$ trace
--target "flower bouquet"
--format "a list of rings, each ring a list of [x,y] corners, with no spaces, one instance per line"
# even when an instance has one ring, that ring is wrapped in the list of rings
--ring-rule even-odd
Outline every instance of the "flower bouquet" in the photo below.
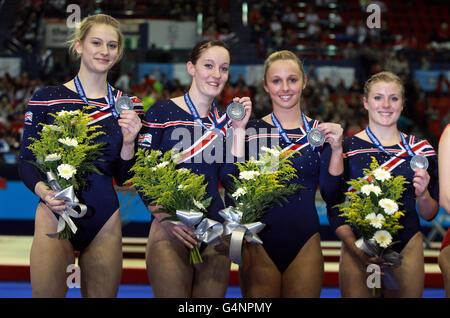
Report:
[[[393,242],[393,236],[404,227],[399,224],[399,219],[405,214],[398,209],[401,203],[397,202],[405,190],[404,184],[409,182],[402,176],[393,177],[389,171],[379,167],[377,160],[373,157],[370,165],[370,169],[363,169],[364,177],[360,177],[347,182],[351,187],[349,191],[345,193],[347,197],[346,202],[336,205],[343,213],[339,215],[345,217],[347,222],[353,225],[361,234],[362,238],[356,242],[357,246],[370,256],[374,256],[387,260],[383,265],[395,267],[400,265],[401,261],[401,255],[392,250],[391,246],[398,242]],[[398,288],[388,267],[383,278],[388,288],[394,289]],[[375,293],[375,284],[372,291]]]
[[[35,165],[47,176],[47,184],[56,192],[55,199],[64,199],[67,209],[59,216],[57,232],[48,236],[53,237],[58,236],[59,239],[68,239],[78,230],[70,217],[79,218],[86,214],[87,208],[84,204],[79,203],[75,193],[85,188],[87,184],[86,173],[91,172],[101,174],[94,163],[100,156],[105,143],[96,143],[95,138],[105,133],[96,130],[102,126],[88,124],[91,120],[83,110],[92,108],[92,106],[87,106],[82,110],[68,111],[61,111],[54,114],[49,114],[55,118],[53,125],[40,123],[44,128],[38,133],[39,138],[29,137],[33,141],[28,147],[36,157],[36,161],[30,161]],[[73,208],[77,208],[78,212]]]
[[[287,196],[294,194],[304,187],[298,184],[288,182],[296,177],[296,170],[289,159],[293,155],[299,152],[291,151],[281,152],[281,148],[272,148],[262,147],[264,154],[260,155],[259,160],[255,160],[253,157],[249,160],[241,163],[236,163],[239,170],[239,176],[229,175],[233,180],[228,196],[234,201],[234,207],[228,207],[218,213],[227,221],[224,224],[224,235],[231,234],[230,249],[230,257],[236,264],[241,265],[242,253],[242,242],[244,238],[248,242],[262,244],[261,240],[256,234],[263,229],[265,225],[259,221],[269,208],[270,208],[276,203],[282,206],[282,201],[288,202]]]
[[[140,191],[144,197],[151,200],[151,205],[158,206],[163,206],[154,213],[168,213],[170,216],[162,220],[185,224],[194,231],[196,238],[199,243],[190,252],[190,262],[194,264],[202,263],[201,255],[198,248],[201,243],[212,244],[216,243],[222,234],[222,225],[218,222],[204,217],[204,214],[211,202],[212,198],[205,198],[207,186],[204,175],[197,175],[190,170],[185,168],[177,169],[177,165],[175,153],[175,149],[170,150],[162,154],[162,151],[154,150],[139,149],[136,154],[136,162],[130,171],[134,172],[134,177],[125,182],[130,183]]]

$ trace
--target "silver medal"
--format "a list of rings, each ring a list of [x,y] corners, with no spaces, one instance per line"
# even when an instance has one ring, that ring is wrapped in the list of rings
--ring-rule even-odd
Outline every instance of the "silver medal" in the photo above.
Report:
[[[245,116],[245,109],[243,105],[239,103],[235,102],[232,102],[227,108],[226,112],[227,112],[228,117],[232,120],[240,120],[244,118]]]
[[[134,106],[133,102],[130,97],[126,96],[127,95],[122,95],[122,96],[118,98],[115,104],[115,108],[117,112],[119,115],[121,114],[123,110],[133,110]]]
[[[411,159],[410,164],[411,169],[419,168],[422,169],[426,170],[428,168],[429,162],[428,164],[428,159],[423,155],[416,155]]]
[[[325,134],[317,128],[314,128],[310,130],[307,136],[307,139],[310,145],[317,147],[322,146],[325,141]]]

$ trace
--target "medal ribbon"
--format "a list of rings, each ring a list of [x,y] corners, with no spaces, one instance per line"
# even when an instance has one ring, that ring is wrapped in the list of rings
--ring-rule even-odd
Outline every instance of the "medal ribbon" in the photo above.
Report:
[[[294,144],[304,144],[307,139],[307,136],[311,129],[308,122],[306,116],[302,113],[301,112],[303,124],[306,132],[306,136],[305,136],[300,139],[296,141],[292,141],[287,134],[279,121],[273,112],[272,111],[271,116],[272,120],[278,131],[283,140],[287,143]],[[313,151],[318,151],[322,147],[315,147],[311,145],[310,146]]]
[[[367,126],[365,130],[369,138],[376,147],[380,150],[389,155],[395,156],[395,157],[407,160],[411,160],[414,155],[415,157],[415,154],[404,136],[400,131],[401,141],[401,142],[405,149],[408,155],[404,156],[398,156],[386,150],[376,136],[374,135],[369,126]]]
[[[108,105],[109,107],[105,110],[99,110],[102,112],[106,112],[111,111],[111,112],[115,118],[119,118],[119,114],[117,112],[114,107],[115,105],[112,89],[109,83],[107,83],[107,90],[108,94],[107,99]],[[89,102],[86,96],[85,92],[77,74],[74,79],[75,88],[76,88],[78,94],[83,101],[89,106]]]
[[[217,122],[217,120],[215,114],[215,110],[216,106],[214,100],[212,104],[212,109],[210,113],[212,113],[213,123],[214,128],[210,128],[206,127],[202,121],[196,108],[192,101],[188,92],[184,95],[184,99],[193,117],[195,122],[200,125],[206,130],[208,131],[212,130],[212,131],[216,130],[220,131],[221,134],[224,135],[224,132],[220,128],[224,127],[227,121],[223,122],[220,126]]]

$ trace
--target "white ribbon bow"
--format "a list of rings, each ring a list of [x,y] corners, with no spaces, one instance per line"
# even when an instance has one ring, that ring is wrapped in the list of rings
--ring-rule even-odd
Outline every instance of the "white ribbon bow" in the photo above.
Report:
[[[204,218],[204,213],[191,210],[177,210],[176,214],[179,220],[180,221],[171,221],[172,223],[177,224],[182,224],[187,226],[194,231],[195,237],[199,244],[203,242],[206,244],[218,244],[222,235],[223,231],[223,225],[216,221],[208,218]]]
[[[244,239],[250,243],[262,244],[263,242],[256,233],[260,232],[266,225],[260,222],[255,222],[244,224],[240,224],[242,216],[242,212],[238,210],[234,210],[231,206],[227,208],[219,211],[219,215],[225,219],[224,226],[224,235],[231,234],[230,245],[230,249],[229,256],[232,261],[240,266],[242,265],[242,243]]]
[[[387,261],[382,265],[386,265],[394,267],[394,268],[400,266],[402,257],[402,255],[394,251],[391,251],[387,253],[382,255],[383,250],[380,250],[380,248],[374,239],[367,239],[361,238],[355,242],[355,245],[368,255],[371,256],[381,257]],[[398,290],[400,287],[392,272],[390,268],[386,268],[382,271],[385,273],[381,277],[385,285],[388,289]]]
[[[61,190],[59,183],[57,182],[55,174],[52,172],[47,172],[47,178],[49,183],[51,187],[54,191],[59,191],[54,197],[54,199],[61,199],[65,200],[64,204],[68,207],[59,215],[57,229],[56,233],[46,234],[50,237],[53,238],[59,235],[64,229],[66,224],[70,227],[71,231],[75,234],[77,231],[77,227],[73,222],[70,217],[77,218],[81,218],[86,214],[87,210],[87,206],[79,202],[74,192],[73,186],[70,186],[65,189]],[[72,208],[79,207],[80,209],[80,214]]]

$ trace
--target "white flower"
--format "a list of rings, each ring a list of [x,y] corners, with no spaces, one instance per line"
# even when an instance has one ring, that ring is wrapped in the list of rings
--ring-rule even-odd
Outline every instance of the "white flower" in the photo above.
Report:
[[[390,199],[388,199],[384,198],[379,201],[379,206],[383,208],[386,214],[391,215],[398,211],[398,207],[397,203]]]
[[[50,162],[59,160],[61,159],[61,155],[57,153],[55,153],[47,155],[44,161],[46,162]]]
[[[379,168],[373,171],[375,179],[379,180],[380,181],[385,181],[391,178],[391,173],[381,168]]]
[[[58,140],[59,142],[68,146],[77,147],[78,145],[78,144],[77,140],[72,138],[67,137],[65,138],[59,138]]]
[[[272,149],[264,146],[260,148],[262,149],[261,150],[269,153],[275,156],[280,156],[281,152],[276,149]]]
[[[168,165],[170,163],[168,161],[164,161],[164,162],[159,163],[161,164],[156,165],[156,168],[162,168]]]
[[[189,172],[189,169],[185,168],[179,168],[181,169],[177,169],[179,173],[185,173]]]
[[[182,184],[178,185],[177,189],[178,187],[178,190],[182,190],[182,189],[186,188],[186,185],[180,185]]]
[[[201,210],[207,211],[206,210],[206,209],[202,203],[194,199],[193,198],[193,202],[195,206]]]
[[[362,186],[361,191],[362,193],[366,195],[370,195],[371,192],[373,192],[378,196],[380,193],[381,195],[381,189],[379,187],[372,184],[368,184],[370,185],[366,185]]]
[[[232,195],[233,198],[237,198],[242,195],[246,194],[247,192],[245,187],[240,187],[242,188],[238,188]]]
[[[381,214],[370,213],[364,218],[367,220],[369,220],[371,225],[375,228],[381,229],[384,221],[385,219],[383,215]]]
[[[60,117],[64,116],[65,115],[74,116],[79,114],[79,111],[78,110],[72,111],[66,111],[64,110],[59,112],[56,114]]]
[[[56,131],[62,131],[62,128],[60,126],[54,125],[47,125],[43,127],[43,131],[45,132],[49,130]]]
[[[76,169],[70,165],[68,164],[62,164],[57,167],[58,173],[58,175],[67,180],[68,180],[76,173]]]
[[[373,237],[379,245],[379,246],[383,248],[387,248],[392,242],[392,237],[390,233],[384,230],[380,230],[376,232],[375,233]]]
[[[244,172],[240,172],[239,177],[241,179],[250,180],[254,179],[255,176],[259,176],[261,174],[257,171],[242,171]]]

